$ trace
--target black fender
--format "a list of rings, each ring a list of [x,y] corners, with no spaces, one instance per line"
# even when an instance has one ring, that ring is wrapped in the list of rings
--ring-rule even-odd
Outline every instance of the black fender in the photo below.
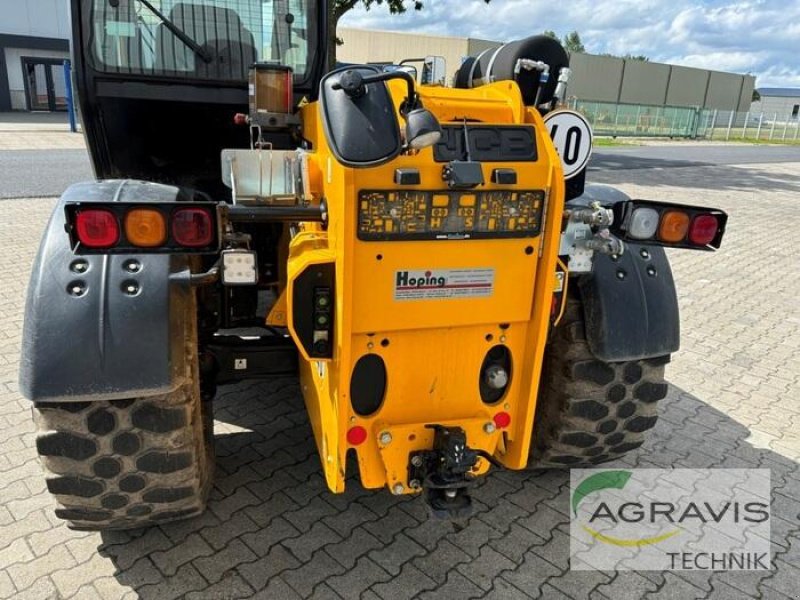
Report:
[[[680,320],[675,284],[666,254],[663,247],[626,243],[624,254],[613,257],[594,253],[592,272],[578,278],[578,288],[583,304],[587,342],[592,353],[602,361],[617,362],[659,357],[676,352],[680,344]],[[608,186],[592,184],[587,186],[582,196],[568,202],[569,206],[586,206],[596,201],[607,207],[630,198],[620,191]]]
[[[176,389],[186,376],[186,353],[195,351],[187,347],[187,312],[193,309],[189,259],[184,256],[158,254],[76,255],[72,252],[66,226],[64,203],[70,201],[108,201],[165,202],[178,200],[182,192],[176,187],[137,181],[99,181],[74,184],[62,195],[51,216],[34,263],[28,290],[21,351],[20,388],[23,395],[32,401],[53,402],[108,400],[163,394]]]

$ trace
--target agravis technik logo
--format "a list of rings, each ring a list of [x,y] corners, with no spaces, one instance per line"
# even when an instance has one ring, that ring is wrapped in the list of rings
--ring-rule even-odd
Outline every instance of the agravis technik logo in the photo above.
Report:
[[[570,510],[571,514],[571,565],[573,569],[627,570],[674,569],[757,570],[770,568],[770,493],[769,470],[761,469],[633,469],[629,470],[573,470],[571,476]]]

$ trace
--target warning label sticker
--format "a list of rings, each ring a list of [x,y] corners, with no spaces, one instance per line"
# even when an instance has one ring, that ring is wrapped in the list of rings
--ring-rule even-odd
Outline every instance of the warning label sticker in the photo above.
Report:
[[[494,268],[475,268],[471,269],[402,270],[395,272],[394,283],[394,300],[419,300],[488,297],[493,294],[494,278]]]

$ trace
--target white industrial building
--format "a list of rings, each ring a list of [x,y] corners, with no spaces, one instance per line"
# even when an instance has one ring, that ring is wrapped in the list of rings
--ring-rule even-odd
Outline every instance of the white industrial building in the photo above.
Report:
[[[800,88],[758,88],[757,91],[761,100],[753,101],[750,112],[754,114],[776,115],[780,118],[787,116],[791,119],[798,120],[800,113]]]
[[[3,0],[0,4],[0,111],[19,110],[66,110],[65,83],[63,63],[69,56],[69,42],[70,34],[68,0]]]

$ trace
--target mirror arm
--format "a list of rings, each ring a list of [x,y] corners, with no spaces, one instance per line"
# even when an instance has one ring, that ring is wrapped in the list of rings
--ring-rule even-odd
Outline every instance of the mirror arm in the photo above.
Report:
[[[384,73],[377,73],[373,75],[361,76],[357,83],[357,89],[348,89],[343,87],[341,83],[337,83],[333,84],[332,89],[345,89],[345,92],[352,96],[356,96],[361,95],[366,84],[394,79],[404,79],[407,85],[407,98],[403,105],[405,108],[403,109],[406,114],[415,108],[418,108],[418,97],[415,91],[415,82],[413,77],[408,73],[401,71],[395,71]]]
[[[393,79],[402,79],[406,81],[407,87],[407,96],[405,104],[405,111],[406,113],[416,107],[418,99],[415,90],[415,83],[414,79],[409,73],[402,71],[393,71],[393,72],[371,75],[364,77],[364,84],[379,81],[385,81]]]

